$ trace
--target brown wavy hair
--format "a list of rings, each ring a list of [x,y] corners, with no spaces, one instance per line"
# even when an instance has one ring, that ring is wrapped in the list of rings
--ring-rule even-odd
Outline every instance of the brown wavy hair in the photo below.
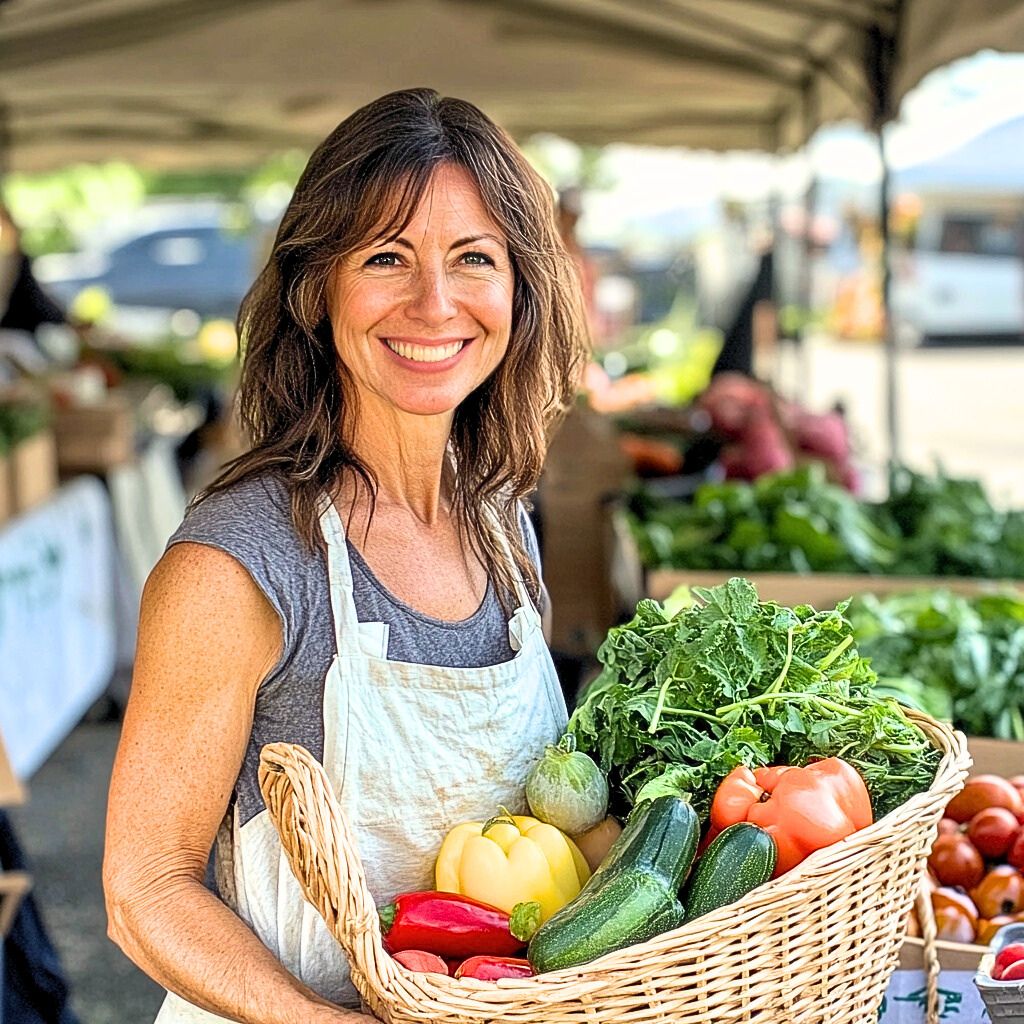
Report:
[[[470,103],[422,88],[390,93],[361,108],[341,123],[312,154],[281,222],[269,260],[242,303],[237,324],[243,357],[237,409],[252,448],[226,465],[203,498],[265,471],[278,474],[287,484],[296,531],[311,548],[324,546],[317,518],[322,494],[337,496],[344,473],[350,471],[367,486],[372,504],[377,484],[372,472],[350,448],[351,426],[358,412],[352,380],[336,351],[325,297],[337,261],[367,243],[397,236],[407,226],[437,167],[446,164],[463,167],[476,183],[486,209],[505,233],[514,276],[512,328],[508,350],[493,374],[456,408],[449,444],[453,483],[453,508],[457,521],[500,593],[510,594],[513,580],[492,516],[511,545],[515,567],[537,598],[538,576],[523,547],[516,504],[535,488],[545,456],[549,429],[573,399],[588,344],[578,273],[556,230],[552,193],[505,132]]]

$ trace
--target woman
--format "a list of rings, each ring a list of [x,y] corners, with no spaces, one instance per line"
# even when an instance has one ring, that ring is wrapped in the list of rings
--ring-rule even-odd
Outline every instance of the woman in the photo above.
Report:
[[[451,826],[521,802],[528,767],[565,724],[565,711],[536,610],[543,600],[535,544],[519,500],[535,486],[548,427],[572,396],[585,345],[577,279],[555,230],[550,193],[505,134],[470,104],[420,89],[390,94],[354,113],[313,153],[282,222],[269,262],[243,304],[239,323],[244,352],[240,404],[253,449],[233,463],[188,515],[145,587],[133,689],[111,785],[105,875],[111,935],[136,963],[171,991],[157,1021],[339,1024],[359,1018],[343,955],[316,912],[303,901],[258,793],[256,772],[260,748],[271,740],[303,743],[323,763],[349,816],[376,901],[431,885],[433,858]],[[217,896],[203,887],[204,869],[216,838]]]

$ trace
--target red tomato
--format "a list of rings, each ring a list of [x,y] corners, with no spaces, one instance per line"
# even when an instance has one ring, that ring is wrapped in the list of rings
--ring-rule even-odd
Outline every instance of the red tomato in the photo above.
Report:
[[[962,823],[968,821],[980,811],[993,807],[1002,807],[1008,809],[1016,816],[1024,810],[1024,801],[1017,789],[1006,780],[996,775],[984,774],[970,777],[964,788],[948,805],[945,812],[946,816]]]
[[[1018,789],[1018,791],[1024,791],[1024,775],[1017,775],[1008,779],[1011,785]],[[1022,799],[1024,799],[1024,792],[1022,792]]]
[[[1024,871],[1024,827],[1021,827],[1009,849],[1007,856],[1008,863],[1020,870]]]
[[[952,818],[944,817],[940,820],[938,827],[938,835],[949,834],[954,834],[960,831],[961,825]]]
[[[433,973],[448,974],[448,967],[442,958],[432,953],[416,950],[403,950],[392,955],[394,959],[409,971],[420,973]]]
[[[941,884],[947,886],[960,886],[969,889],[979,884],[984,876],[985,871],[982,856],[964,834],[947,834],[939,836],[935,842],[928,860],[929,865]]]
[[[967,829],[967,835],[975,847],[984,857],[994,860],[1002,858],[1010,848],[1016,838],[1019,828],[1016,815],[1006,808],[992,807],[978,813],[971,819]]]
[[[991,869],[980,883],[971,891],[971,896],[982,918],[992,918],[1001,914],[1014,914],[1024,910],[1024,876],[1014,867],[1007,865],[1000,865]]]
[[[1024,980],[1024,960],[1019,960],[1007,966],[997,980],[1008,981],[1017,981]]]
[[[943,940],[961,943],[973,943],[975,938],[975,928],[970,918],[961,908],[954,906],[945,906],[935,909],[935,918],[938,938]]]

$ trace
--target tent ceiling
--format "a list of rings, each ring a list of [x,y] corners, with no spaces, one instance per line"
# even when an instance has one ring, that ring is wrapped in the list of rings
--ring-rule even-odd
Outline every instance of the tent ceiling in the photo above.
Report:
[[[983,47],[1024,48],[1024,5],[1014,0],[777,0],[405,0],[6,0],[0,0],[0,103],[6,107],[7,164],[17,169],[42,168],[81,159],[123,156],[153,165],[248,161],[286,146],[311,147],[354,107],[390,89],[425,84],[475,101],[519,136],[545,129],[585,143],[621,141],[725,149],[783,150],[798,147],[820,123],[853,117],[867,125],[892,111],[902,95],[932,68]],[[876,81],[881,68],[891,70],[887,109],[880,108]],[[885,44],[895,33],[900,39],[898,58]]]

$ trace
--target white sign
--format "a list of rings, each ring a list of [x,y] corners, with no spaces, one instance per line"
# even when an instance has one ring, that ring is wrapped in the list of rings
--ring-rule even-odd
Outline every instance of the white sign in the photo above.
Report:
[[[942,970],[939,979],[939,1021],[951,1024],[981,1024],[990,1020],[979,992],[973,980],[975,972]],[[884,999],[878,1024],[926,1024],[926,983],[924,971],[916,970],[897,970],[893,974]]]

